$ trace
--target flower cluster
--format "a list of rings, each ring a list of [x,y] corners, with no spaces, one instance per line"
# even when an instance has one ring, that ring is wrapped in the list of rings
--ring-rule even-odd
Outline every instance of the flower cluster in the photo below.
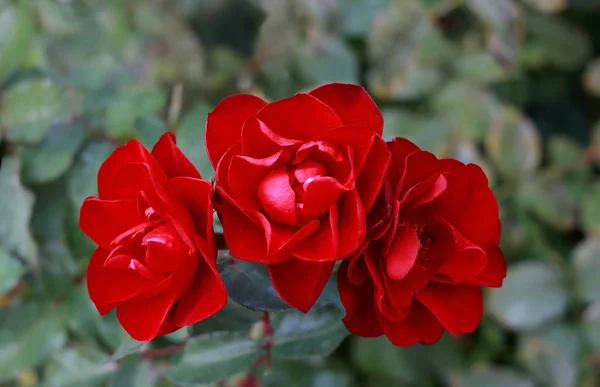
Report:
[[[212,316],[227,303],[227,293],[216,266],[217,251],[213,226],[213,204],[222,223],[227,247],[234,258],[266,265],[275,291],[291,306],[306,313],[314,305],[333,272],[336,262],[343,261],[337,274],[339,294],[347,312],[343,321],[350,332],[367,337],[386,335],[392,343],[402,346],[437,342],[444,329],[455,335],[475,330],[482,316],[481,286],[499,287],[507,271],[498,243],[500,232],[497,202],[480,167],[437,157],[400,137],[387,143],[382,139],[383,119],[376,105],[363,88],[348,84],[330,84],[270,104],[255,96],[242,94],[225,98],[208,116],[206,124],[206,149],[216,173],[215,186],[204,180],[175,144],[174,134],[164,134],[150,153],[136,139],[119,148],[104,162],[98,174],[98,197],[87,198],[81,209],[80,225],[84,232],[99,245],[89,264],[87,280],[90,297],[102,315],[116,307],[118,320],[134,339],[149,340]]]

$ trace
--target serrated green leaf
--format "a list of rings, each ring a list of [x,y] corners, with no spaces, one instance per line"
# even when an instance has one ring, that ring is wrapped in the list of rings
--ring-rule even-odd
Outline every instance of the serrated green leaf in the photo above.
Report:
[[[23,167],[22,175],[25,182],[36,184],[42,184],[53,180],[59,177],[68,170],[72,163],[76,152],[83,141],[85,134],[82,126],[62,124],[51,127],[43,141],[37,145],[31,146],[24,145],[20,147],[19,152]]]
[[[568,299],[563,276],[551,266],[539,261],[526,261],[510,267],[502,288],[492,289],[490,293],[489,306],[492,313],[507,327],[516,330],[531,330],[559,317],[566,311]]]
[[[117,364],[109,361],[107,355],[92,347],[80,347],[69,349],[52,357],[50,361],[45,368],[45,381],[44,386],[51,387],[77,387],[98,386],[106,380],[110,374],[114,373],[117,369]]]
[[[0,8],[0,81],[2,81],[22,63],[31,48],[35,34],[34,18],[31,12],[28,1],[18,1],[13,4]]]
[[[31,303],[19,303],[11,307],[7,314],[7,318],[0,326],[0,346],[1,350],[0,363],[0,381],[6,381],[14,378],[28,368],[36,366],[63,346],[66,341],[66,335],[60,319],[56,312],[49,308]]]
[[[261,314],[260,312],[254,311],[242,306],[235,302],[230,300],[225,307],[216,314],[207,319],[201,321],[193,325],[189,328],[191,337],[206,333],[225,330],[230,331],[247,331],[255,323],[260,320]]]
[[[0,249],[0,294],[3,294],[13,288],[19,281],[21,277],[25,271],[23,265],[15,258],[6,252]]]
[[[290,308],[277,294],[272,285],[266,269],[264,265],[243,261],[236,260],[232,263],[228,264],[221,273],[222,279],[227,289],[230,298],[236,302],[244,306],[254,310],[269,311],[278,311]]]
[[[330,305],[321,307],[315,306],[306,314],[294,310],[277,315],[273,339],[274,347],[272,351],[274,357],[290,359],[306,358],[316,356],[327,356],[336,349],[349,333],[341,321],[344,312],[335,306]]]
[[[0,122],[6,129],[5,135],[9,140],[20,143],[36,143],[42,140],[53,123],[63,122],[69,116],[64,90],[57,86],[47,79],[21,81],[5,92],[1,109]]]
[[[207,383],[214,382],[242,371],[252,365],[258,355],[258,344],[241,334],[229,332],[215,332],[192,338],[187,344],[182,358],[164,372],[167,377],[177,383]]]
[[[32,267],[37,267],[38,263],[38,252],[37,247],[32,237],[29,226],[34,200],[33,194],[22,185],[20,179],[20,164],[17,156],[6,156],[1,160],[0,177],[0,191],[2,194],[0,197],[0,246],[4,251],[12,254],[24,260]]]

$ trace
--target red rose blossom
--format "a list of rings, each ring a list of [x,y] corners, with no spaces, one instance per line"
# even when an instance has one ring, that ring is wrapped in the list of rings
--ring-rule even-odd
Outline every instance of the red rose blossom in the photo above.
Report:
[[[299,94],[270,104],[253,95],[234,95],[223,100],[208,116],[206,127],[206,144],[210,160],[216,170],[216,190],[215,207],[223,224],[225,239],[232,255],[239,259],[267,264],[274,287],[287,304],[306,312],[314,304],[331,275],[335,261],[352,255],[363,242],[366,231],[365,213],[369,211],[380,191],[390,158],[385,142],[381,138],[383,119],[375,103],[362,87],[346,84],[329,84],[307,93]]]
[[[344,322],[349,331],[360,336],[373,337],[385,334],[394,345],[409,346],[418,342],[429,344],[437,341],[445,329],[454,335],[475,331],[482,317],[482,301],[481,286],[500,287],[506,274],[506,266],[502,252],[497,246],[500,235],[497,203],[482,169],[472,164],[467,165],[455,160],[440,160],[405,139],[396,139],[388,144],[392,157],[385,187],[368,217],[370,240],[364,251],[343,262],[338,273],[338,287],[346,312]]]
[[[146,341],[209,317],[221,309],[227,303],[227,294],[216,267],[216,246],[213,228],[212,184],[203,180],[197,170],[176,146],[174,134],[163,135],[150,154],[137,139],[116,149],[102,165],[98,173],[98,197],[87,198],[83,204],[80,215],[80,227],[99,246],[90,260],[87,275],[89,296],[103,316],[116,306],[118,319],[124,328],[135,340]]]

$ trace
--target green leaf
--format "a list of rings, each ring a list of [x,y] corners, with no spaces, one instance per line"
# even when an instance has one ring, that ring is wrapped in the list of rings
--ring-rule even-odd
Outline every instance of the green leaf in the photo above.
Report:
[[[260,381],[262,387],[278,387],[282,386],[289,387],[319,387],[323,386],[338,387],[349,387],[354,385],[350,373],[343,370],[344,369],[331,368],[303,363],[298,361],[284,361],[275,359],[272,372],[263,376]]]
[[[297,65],[305,78],[309,83],[318,85],[331,82],[335,82],[358,83],[358,64],[357,59],[351,49],[341,39],[333,37],[325,37],[319,41],[318,47],[311,47],[311,45],[304,46],[299,56]]]
[[[378,16],[384,14],[390,5],[390,0],[348,0],[350,1],[345,1],[343,7],[341,7],[341,14],[342,32],[346,35],[353,37],[363,37],[370,31],[374,19]]]
[[[596,59],[588,64],[586,71],[584,75],[583,82],[586,89],[589,93],[596,96],[600,96],[600,59]]]
[[[135,123],[136,137],[146,148],[151,150],[158,141],[163,134],[168,131],[168,129],[163,121],[158,117],[154,115],[151,115],[138,118]]]
[[[130,357],[120,362],[118,371],[111,376],[109,381],[107,387],[148,387],[154,385],[153,380],[152,365],[149,360],[144,360],[139,357]]]
[[[148,90],[133,90],[125,92],[109,104],[106,115],[106,124],[107,132],[110,136],[122,139],[126,139],[134,137],[135,133],[135,124],[137,119],[144,116],[157,113],[163,106],[166,102],[166,95],[161,91],[157,89],[150,89]]]
[[[597,204],[600,203],[600,184],[597,183],[590,188],[589,188],[585,194],[581,207],[581,218],[582,225],[586,233],[591,236],[600,235],[600,206]]]
[[[221,273],[222,279],[227,289],[230,298],[236,302],[244,306],[254,310],[269,311],[278,311],[290,308],[277,294],[272,285],[267,272],[265,265],[257,264],[244,261],[235,260],[227,265]]]
[[[205,103],[200,103],[195,106],[184,115],[176,132],[177,141],[177,145],[196,167],[200,171],[201,175],[204,179],[212,179],[214,176],[214,171],[207,155],[204,141],[205,137],[205,126],[208,113],[213,109]]]
[[[0,118],[0,124],[6,128],[6,137],[12,141],[22,143],[36,143],[42,140],[52,124],[64,121],[69,116],[64,91],[47,79],[21,81],[4,93]]]
[[[567,6],[569,2],[568,0],[522,0],[527,4],[538,11],[545,13],[556,13],[564,10]]]
[[[447,130],[447,126],[442,123],[442,119],[432,115],[425,115],[415,114],[405,110],[388,108],[382,111],[384,118],[384,138],[389,141],[395,137],[404,137],[410,140],[423,149],[425,149],[439,156],[447,152],[448,144],[447,138],[450,132]]]
[[[114,149],[114,146],[104,141],[92,141],[85,146],[75,162],[68,176],[67,187],[68,197],[72,202],[75,209],[77,209],[77,215],[82,204],[85,198],[97,195],[97,186],[96,184],[98,171],[101,165],[111,153]]]
[[[31,48],[35,32],[34,18],[30,10],[28,1],[19,1],[12,4],[0,8],[0,47],[3,47],[0,51],[0,82],[4,80],[11,72],[18,68],[25,58]]]
[[[230,300],[224,308],[214,315],[193,325],[189,328],[191,337],[206,333],[223,330],[232,331],[248,331],[253,324],[260,320],[261,313],[256,311],[251,310],[237,303]]]
[[[0,382],[12,379],[28,368],[35,367],[56,351],[63,347],[66,341],[66,334],[57,313],[50,308],[45,308],[41,305],[37,305],[33,303],[17,303],[5,312],[7,317],[0,326],[0,348],[2,348],[2,356],[0,356]]]
[[[242,371],[250,367],[258,356],[258,344],[239,333],[225,332],[216,332],[192,338],[187,344],[182,358],[164,372],[167,377],[177,383],[207,383],[214,382]]]
[[[53,357],[45,368],[45,374],[46,380],[44,385],[50,387],[74,387],[97,386],[104,382],[110,374],[114,373],[118,368],[116,363],[110,362],[105,354],[92,347],[82,347],[78,348],[71,348]]]
[[[523,179],[535,172],[541,163],[542,153],[542,147],[540,134],[532,121],[522,115],[517,109],[510,107],[505,107],[493,120],[487,134],[485,145],[489,156],[501,173],[508,177],[516,179]]]
[[[509,368],[501,367],[493,367],[482,367],[455,377],[453,386],[460,387],[515,387],[534,387],[535,385],[529,380],[517,372]]]
[[[523,338],[519,344],[518,352],[521,358],[526,365],[529,371],[537,380],[540,385],[551,387],[575,387],[579,378],[579,371],[577,366],[577,362],[580,354],[581,345],[579,332],[564,326],[557,326],[543,332]]]
[[[510,267],[502,288],[492,289],[490,293],[489,305],[492,312],[506,327],[517,330],[530,330],[559,317],[566,311],[568,299],[563,276],[551,266],[539,261],[526,261]]]
[[[141,342],[131,338],[127,332],[121,329],[121,340],[120,344],[116,350],[111,357],[112,360],[118,360],[127,356],[141,351],[146,344],[146,342]]]
[[[558,230],[566,232],[572,230],[575,226],[575,202],[573,198],[565,188],[564,184],[555,183],[551,184],[533,183],[527,183],[514,195],[518,195],[523,204],[539,219],[546,224]]]
[[[581,292],[581,296],[588,302],[592,302],[600,300],[600,283],[597,278],[597,273],[600,272],[600,240],[594,239],[586,239],[576,246],[572,254],[572,260],[577,280],[576,284]]]
[[[326,356],[333,352],[349,334],[341,320],[344,315],[343,311],[334,306],[327,306],[323,307],[315,306],[306,314],[293,310],[276,316],[273,339],[274,347],[272,351],[274,357],[294,359],[318,356]]]
[[[14,156],[6,156],[2,159],[0,171],[0,191],[2,194],[0,197],[0,246],[4,251],[24,260],[32,267],[36,267],[38,263],[38,251],[30,231],[29,226],[34,200],[33,194],[22,185],[19,178],[20,172],[20,167],[18,158]]]
[[[68,170],[72,163],[76,152],[84,139],[84,129],[78,125],[72,125],[62,124],[51,127],[43,141],[37,145],[31,146],[20,146],[19,153],[23,167],[22,173],[24,181],[28,183],[39,184],[45,183],[53,180],[59,177]]]
[[[6,252],[0,249],[0,294],[3,294],[12,289],[19,281],[25,270],[22,264],[15,258]]]

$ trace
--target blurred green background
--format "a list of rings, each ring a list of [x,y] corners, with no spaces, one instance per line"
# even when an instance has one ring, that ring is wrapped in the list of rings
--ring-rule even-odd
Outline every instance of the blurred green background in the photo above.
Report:
[[[257,374],[262,386],[362,386],[541,387],[600,386],[600,81],[600,0],[29,0],[0,1],[0,386],[170,386],[176,381],[199,383],[229,377],[211,386],[243,386],[244,375]],[[233,304],[209,321],[142,345],[127,338],[112,313],[101,319],[88,299],[84,281],[86,264],[95,246],[77,229],[78,210],[85,196],[94,195],[98,166],[117,145],[135,137],[150,147],[168,128],[177,132],[178,143],[207,179],[214,175],[204,152],[203,135],[205,116],[220,99],[235,92],[251,92],[273,100],[331,81],[362,83],[375,98],[385,117],[385,137],[404,136],[436,154],[482,165],[501,204],[502,242],[510,268],[503,288],[486,292],[486,314],[477,332],[454,339],[446,333],[437,345],[395,348],[384,339],[345,338],[333,281],[316,311],[306,317],[290,312],[274,313],[273,373],[264,373],[264,364],[256,361],[261,352],[260,315]]]

